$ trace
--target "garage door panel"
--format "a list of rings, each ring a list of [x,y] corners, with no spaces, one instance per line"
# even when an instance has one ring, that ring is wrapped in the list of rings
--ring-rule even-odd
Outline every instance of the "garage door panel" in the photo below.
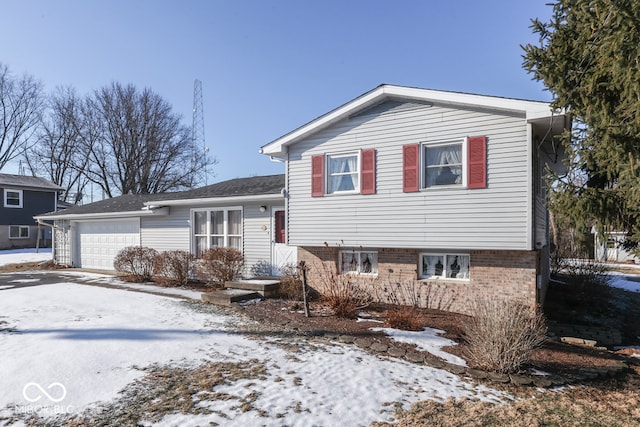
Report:
[[[140,242],[139,218],[128,220],[119,220],[92,222],[80,222],[78,228],[78,250],[79,266],[85,268],[113,270],[113,261],[118,252],[125,247],[130,246],[138,246]]]

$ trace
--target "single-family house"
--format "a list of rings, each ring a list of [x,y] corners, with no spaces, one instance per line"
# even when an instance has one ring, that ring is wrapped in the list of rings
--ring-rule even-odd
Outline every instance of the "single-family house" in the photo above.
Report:
[[[600,233],[595,226],[591,231],[594,241],[594,258],[599,261],[606,261],[628,263],[638,263],[640,260],[632,251],[624,247],[624,243],[626,240],[627,233],[618,231],[609,231],[604,234]]]
[[[544,102],[388,85],[382,85],[366,93],[263,146],[260,153],[286,162],[286,186],[287,241],[298,249],[298,259],[310,266],[309,281],[322,284],[323,268],[313,266],[329,265],[356,281],[370,278],[381,287],[409,281],[418,286],[422,304],[464,313],[471,313],[473,301],[478,297],[517,299],[532,306],[542,303],[549,277],[548,213],[545,204],[545,169],[560,167],[562,154],[555,137],[571,125],[569,118],[561,112],[555,112]]]
[[[57,210],[58,193],[64,189],[43,178],[30,176],[7,174],[0,174],[0,192],[2,199],[0,206],[0,249],[35,247],[39,237],[42,247],[51,243],[51,231],[47,228],[39,228],[33,217],[36,215]]]
[[[236,248],[243,252],[248,276],[276,274],[278,269],[288,264],[296,264],[296,251],[288,246],[285,239],[284,190],[284,174],[233,179],[192,190],[170,193],[121,196],[38,216],[38,221],[52,225],[55,231],[54,259],[57,263],[77,267],[104,270],[114,270],[113,261],[119,251],[128,246],[141,246],[154,248],[159,251],[182,250],[197,254],[204,250],[215,246]]]

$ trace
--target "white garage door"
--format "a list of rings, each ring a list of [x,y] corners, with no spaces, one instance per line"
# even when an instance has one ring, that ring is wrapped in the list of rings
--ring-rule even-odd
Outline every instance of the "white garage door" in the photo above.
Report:
[[[118,252],[123,248],[129,246],[138,246],[140,243],[140,235],[139,218],[134,219],[79,222],[77,231],[78,241],[78,267],[107,270],[114,270],[113,261]]]

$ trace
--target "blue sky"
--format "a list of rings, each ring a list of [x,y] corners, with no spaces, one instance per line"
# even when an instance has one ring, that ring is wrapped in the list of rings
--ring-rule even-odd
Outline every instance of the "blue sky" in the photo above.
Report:
[[[80,94],[87,94],[114,81],[149,88],[166,99],[190,126],[192,117],[194,79],[202,80],[206,143],[219,162],[209,183],[232,178],[284,172],[283,166],[258,153],[259,147],[383,83],[549,101],[551,96],[522,69],[522,44],[537,41],[529,27],[531,18],[538,17],[546,22],[552,13],[545,0],[432,1],[428,0],[208,0],[3,0],[0,18],[0,60],[17,74],[26,72],[41,80],[49,92],[57,86],[74,86]]]

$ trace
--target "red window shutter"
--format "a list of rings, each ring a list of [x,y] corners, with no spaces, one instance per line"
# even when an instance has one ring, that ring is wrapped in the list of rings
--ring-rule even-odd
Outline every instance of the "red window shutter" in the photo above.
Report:
[[[467,142],[468,156],[468,188],[472,189],[487,188],[486,157],[486,136],[480,136],[478,137],[469,137]]]
[[[311,170],[312,180],[312,197],[322,197],[324,194],[324,155],[313,155],[312,158],[312,166]]]
[[[286,234],[285,215],[285,211],[281,210],[277,210],[279,211],[275,211],[274,217],[275,227],[275,243],[286,243]]]
[[[403,192],[415,192],[419,191],[419,144],[403,145]]]
[[[376,194],[376,149],[367,149],[361,151],[361,194]]]

